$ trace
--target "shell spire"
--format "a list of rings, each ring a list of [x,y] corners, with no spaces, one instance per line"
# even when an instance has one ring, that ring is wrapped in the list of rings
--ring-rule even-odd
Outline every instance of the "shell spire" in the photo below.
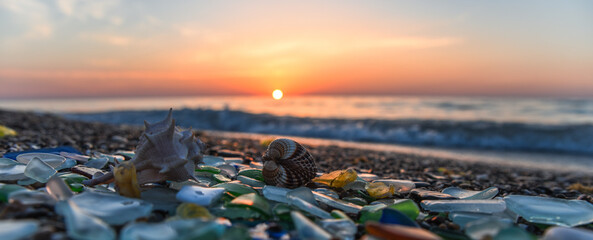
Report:
[[[263,157],[264,165],[262,171],[266,184],[271,185],[289,188],[296,188],[304,185],[312,180],[316,176],[317,168],[313,157],[307,150],[307,149],[297,142],[290,139],[277,139],[270,143],[266,152]]]

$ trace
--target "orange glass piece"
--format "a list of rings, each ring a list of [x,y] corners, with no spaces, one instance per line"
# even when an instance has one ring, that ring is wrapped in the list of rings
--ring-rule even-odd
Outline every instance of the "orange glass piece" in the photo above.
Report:
[[[140,190],[139,185],[137,180],[136,169],[133,163],[128,161],[119,164],[113,169],[115,183],[115,187],[118,193],[123,196],[127,197],[136,198],[140,198]]]
[[[348,169],[346,170],[339,170],[331,172],[332,173],[325,174],[317,178],[314,178],[312,181],[330,186],[331,187],[337,188],[341,188],[345,186],[345,185],[354,181],[357,179],[357,174],[355,170],[353,169]]]

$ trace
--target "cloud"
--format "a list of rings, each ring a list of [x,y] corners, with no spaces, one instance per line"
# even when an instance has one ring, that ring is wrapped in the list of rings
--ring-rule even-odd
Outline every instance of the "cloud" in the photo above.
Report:
[[[45,38],[51,36],[53,32],[52,20],[49,16],[49,8],[42,2],[31,0],[7,0],[5,1],[0,1],[0,7],[7,9],[12,13],[10,17],[16,22],[24,25],[28,27],[22,30],[16,35],[11,37],[12,42],[17,42],[26,39]]]
[[[106,17],[108,10],[119,5],[119,1],[117,0],[86,1],[74,0],[58,0],[57,5],[62,14],[71,17],[81,20],[85,20],[89,18],[99,19],[103,19]]]
[[[117,46],[125,46],[129,45],[132,41],[132,38],[130,37],[119,35],[110,34],[98,33],[92,33],[84,32],[79,35],[80,38],[84,39],[91,40],[107,44]]]

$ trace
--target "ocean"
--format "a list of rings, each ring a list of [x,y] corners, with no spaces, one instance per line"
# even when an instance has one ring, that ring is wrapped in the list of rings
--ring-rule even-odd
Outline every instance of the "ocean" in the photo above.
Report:
[[[297,96],[274,100],[270,97],[240,96],[216,96],[212,97],[185,97],[77,99],[21,100],[0,100],[0,108],[58,113],[71,119],[119,124],[142,125],[144,120],[152,122],[162,119],[170,107],[174,109],[173,115],[179,126],[244,137],[265,138],[280,136],[298,137],[302,141],[318,144],[328,144],[451,158],[469,161],[485,161],[504,164],[575,171],[593,171],[593,99],[505,98],[486,97],[366,96]]]

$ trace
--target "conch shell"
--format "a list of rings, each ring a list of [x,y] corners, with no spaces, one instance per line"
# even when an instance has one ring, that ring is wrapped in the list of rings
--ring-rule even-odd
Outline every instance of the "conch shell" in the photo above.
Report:
[[[296,188],[304,185],[311,181],[316,176],[317,168],[313,157],[302,145],[291,139],[277,139],[270,143],[266,152],[263,157],[263,177],[266,184],[282,187],[291,188]]]
[[[175,126],[175,121],[172,117],[172,109],[170,109],[168,116],[162,121],[152,124],[145,121],[145,131],[140,138],[136,149],[134,158],[130,160],[136,168],[137,172],[137,180],[140,185],[147,183],[158,182],[167,180],[178,181],[183,181],[194,178],[196,164],[202,161],[202,151],[206,146],[189,130],[181,130]],[[95,185],[106,181],[113,177],[113,173],[111,172],[105,175],[87,182],[84,184]]]

